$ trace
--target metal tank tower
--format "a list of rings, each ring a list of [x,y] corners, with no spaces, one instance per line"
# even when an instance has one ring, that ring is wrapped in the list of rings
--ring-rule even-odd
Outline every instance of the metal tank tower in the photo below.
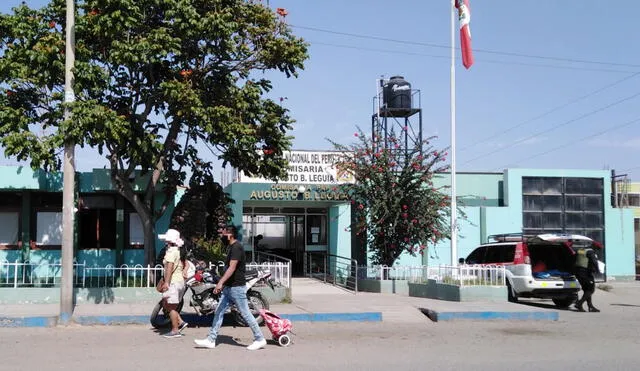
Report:
[[[423,140],[421,100],[420,90],[412,89],[410,83],[401,76],[393,76],[389,79],[381,78],[376,80],[377,94],[373,99],[372,134],[374,148],[383,148],[408,152],[417,147],[422,150],[421,144]],[[398,147],[389,140],[392,135],[399,139]]]

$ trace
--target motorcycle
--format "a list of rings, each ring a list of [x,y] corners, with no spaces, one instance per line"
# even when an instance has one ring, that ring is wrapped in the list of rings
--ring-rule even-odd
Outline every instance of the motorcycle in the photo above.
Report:
[[[198,315],[203,316],[214,314],[219,303],[221,294],[215,294],[213,291],[219,279],[211,270],[197,266],[195,275],[187,279],[185,284],[191,293],[190,305]],[[275,291],[271,273],[267,271],[251,270],[245,273],[248,304],[251,312],[260,326],[264,321],[260,314],[260,310],[269,310],[269,305],[267,301],[260,292],[253,289],[254,286],[259,283],[266,283],[271,289]],[[165,314],[161,299],[154,307],[150,317],[150,323],[155,328],[161,328],[170,326],[170,320],[167,312]],[[248,326],[234,304],[231,304],[224,314],[232,314],[236,322],[242,326]],[[184,303],[184,296],[178,305],[177,310],[179,313],[183,309]]]

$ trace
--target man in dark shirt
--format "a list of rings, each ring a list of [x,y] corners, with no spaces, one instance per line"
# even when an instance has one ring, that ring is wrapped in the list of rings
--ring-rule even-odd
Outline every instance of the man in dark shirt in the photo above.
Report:
[[[228,226],[222,234],[222,238],[229,246],[229,250],[225,262],[225,272],[217,284],[214,290],[216,294],[222,292],[214,317],[210,331],[207,338],[194,340],[197,346],[211,349],[215,348],[215,344],[218,333],[223,321],[224,314],[230,304],[233,302],[245,321],[251,329],[254,337],[254,342],[246,348],[249,350],[255,350],[264,348],[266,341],[258,325],[249,308],[246,292],[246,280],[245,276],[246,266],[246,260],[244,248],[238,240],[238,231],[236,226]]]

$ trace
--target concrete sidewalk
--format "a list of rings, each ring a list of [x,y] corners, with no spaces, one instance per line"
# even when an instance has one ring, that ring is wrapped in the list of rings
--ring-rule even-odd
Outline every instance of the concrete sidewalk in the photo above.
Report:
[[[270,305],[270,310],[293,321],[320,322],[335,322],[342,321],[416,323],[465,319],[478,320],[498,319],[519,320],[557,320],[559,315],[557,310],[510,303],[482,302],[450,302],[432,299],[418,298],[390,294],[360,293],[354,294],[329,285],[297,280],[292,293],[293,302],[289,304],[278,303]],[[91,304],[84,303],[76,305],[73,316],[73,322],[83,325],[96,325],[149,324],[149,316],[153,306],[149,304]],[[0,327],[43,326],[52,326],[56,324],[60,304],[33,304],[31,305],[0,305]],[[183,318],[193,326],[210,326],[212,318],[198,316],[188,307],[183,310]]]
[[[289,304],[275,303],[270,305],[270,309],[281,316],[296,321],[320,322],[325,321],[379,321],[401,323],[423,323],[430,320],[439,322],[454,320],[538,320],[557,321],[561,315],[570,315],[570,310],[558,310],[550,301],[524,300],[520,303],[498,302],[454,302],[389,294],[381,294],[361,292],[356,294],[312,279],[294,279],[292,291],[293,302]],[[149,317],[153,304],[94,304],[82,303],[75,307],[73,318],[74,322],[87,325],[102,324],[149,324]],[[29,326],[50,326],[56,324],[59,311],[59,304],[29,304],[25,305],[0,305],[0,327]],[[610,282],[611,292],[597,290],[594,299],[596,305],[634,308],[640,306],[640,284],[635,282]],[[183,310],[186,321],[193,325],[209,326],[212,321],[210,317],[199,317],[188,307]]]

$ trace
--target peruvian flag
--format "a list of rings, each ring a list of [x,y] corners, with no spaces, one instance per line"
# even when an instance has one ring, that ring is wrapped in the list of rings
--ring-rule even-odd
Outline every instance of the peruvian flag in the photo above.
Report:
[[[462,55],[462,61],[465,68],[469,69],[472,65],[474,61],[471,43],[471,34],[469,25],[471,16],[469,5],[469,0],[455,0],[455,6],[458,11],[459,22],[460,26],[460,39]]]

